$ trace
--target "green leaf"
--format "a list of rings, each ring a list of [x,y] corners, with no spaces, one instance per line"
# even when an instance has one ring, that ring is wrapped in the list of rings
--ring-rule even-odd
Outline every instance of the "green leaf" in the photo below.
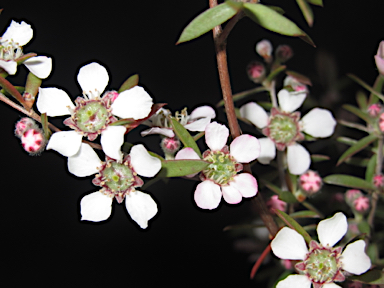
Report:
[[[296,0],[297,3],[305,19],[310,27],[312,27],[314,19],[312,10],[311,8],[306,1],[307,0]]]
[[[356,142],[357,144],[357,140],[349,138],[350,137],[338,137],[337,140],[338,142],[351,146],[355,144]]]
[[[294,219],[284,212],[280,210],[276,209],[275,211],[277,216],[285,223],[291,228],[295,230],[300,234],[302,235],[308,245],[312,239],[309,234],[305,231],[303,227],[294,220]]]
[[[173,117],[171,117],[171,123],[174,131],[176,135],[184,145],[185,147],[189,147],[193,149],[199,156],[201,159],[201,154],[200,150],[197,145],[193,138],[187,130]]]
[[[326,155],[314,154],[312,154],[311,157],[311,162],[320,162],[330,160],[330,157]]]
[[[367,111],[368,107],[368,100],[364,92],[360,91],[359,90],[356,94],[356,100],[358,104],[360,109],[363,111]]]
[[[313,211],[308,210],[305,210],[296,212],[290,214],[291,217],[295,219],[302,218],[319,218],[319,215]]]
[[[373,178],[375,174],[377,158],[377,154],[375,154],[369,159],[365,175],[365,180],[370,183],[374,182],[373,181]]]
[[[349,148],[342,154],[337,163],[336,166],[340,165],[343,162],[348,158],[367,147],[370,144],[377,139],[377,136],[373,134],[371,134],[361,139],[356,143]]]
[[[44,134],[45,139],[49,139],[51,134],[52,134],[49,128],[48,127],[48,118],[46,114],[47,113],[42,113],[41,116],[41,122]]]
[[[348,78],[349,77],[356,82],[373,94],[379,98],[383,101],[384,101],[384,95],[376,91],[366,83],[358,77],[352,74],[347,74]]]
[[[162,168],[158,175],[161,177],[179,177],[194,174],[199,172],[206,168],[209,164],[208,162],[201,160],[166,160],[162,161]]]
[[[139,75],[137,74],[133,74],[135,75],[130,76],[121,86],[118,91],[118,93],[120,93],[124,91],[128,90],[138,85],[139,79]]]
[[[192,20],[182,32],[180,37],[177,42],[177,44],[189,41],[198,37],[206,33],[211,30],[216,26],[220,25],[228,20],[234,16],[239,11],[230,4],[226,2],[205,11]]]
[[[349,111],[362,119],[366,122],[369,123],[371,120],[369,116],[365,113],[363,112],[358,108],[349,104],[345,104],[341,106],[344,108],[344,109]]]
[[[319,6],[323,7],[323,1],[321,0],[306,0],[308,3]]]
[[[312,86],[312,82],[311,81],[308,77],[304,75],[294,71],[289,70],[285,72],[287,73],[286,74],[294,78],[301,83],[307,85]]]
[[[323,180],[324,183],[342,186],[347,187],[360,189],[367,190],[374,190],[375,188],[372,184],[363,179],[356,177],[348,175],[336,174],[326,176]]]
[[[287,203],[297,203],[297,200],[293,194],[287,191],[284,191],[279,188],[271,183],[263,179],[262,181],[266,187],[278,195],[280,200],[281,200]]]
[[[362,275],[356,276],[354,275],[349,277],[350,280],[354,281],[358,281],[366,284],[375,285],[380,285],[384,284],[384,271],[374,269],[367,272]]]
[[[373,86],[374,91],[378,92],[379,93],[381,92],[384,86],[384,76],[381,74],[379,74],[376,79]],[[371,93],[369,97],[368,104],[369,107],[372,104],[377,103],[378,98],[372,93]]]
[[[346,158],[345,163],[346,163],[350,165],[361,167],[367,167],[369,159],[367,158],[355,157],[351,157],[347,159]]]

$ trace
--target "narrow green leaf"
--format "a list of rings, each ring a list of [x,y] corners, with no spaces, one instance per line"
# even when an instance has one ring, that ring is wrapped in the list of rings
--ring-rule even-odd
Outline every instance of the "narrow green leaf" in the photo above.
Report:
[[[297,223],[294,219],[284,212],[280,210],[276,209],[275,211],[277,216],[285,223],[291,228],[295,230],[300,234],[302,235],[308,245],[312,239],[310,236],[299,223]]]
[[[377,154],[374,154],[370,159],[368,162],[368,163],[365,175],[365,180],[370,183],[374,182],[373,181],[373,178],[375,174],[377,158]]]
[[[371,119],[370,118],[367,114],[363,112],[358,108],[349,104],[345,104],[341,106],[346,110],[354,114],[362,119],[366,122],[369,123]]]
[[[364,92],[360,91],[359,90],[356,94],[356,100],[359,106],[360,110],[365,111],[367,111],[368,107],[368,101],[367,97]]]
[[[296,0],[297,3],[305,19],[310,27],[312,27],[314,19],[312,10],[311,8],[306,1],[307,0]]]
[[[319,6],[323,7],[323,1],[321,0],[306,0],[308,3]]]
[[[48,127],[48,118],[46,114],[47,113],[42,113],[41,116],[41,122],[44,134],[45,139],[49,139],[51,134],[52,134],[49,128]]]
[[[307,85],[312,86],[312,82],[311,81],[308,77],[304,75],[294,71],[289,70],[285,72],[287,73],[286,74],[294,78],[301,83]]]
[[[350,137],[338,137],[337,140],[338,142],[343,143],[350,146],[355,145],[353,144],[357,143],[357,140],[349,138]]]
[[[377,139],[377,136],[373,134],[371,134],[361,139],[356,143],[349,148],[342,154],[337,163],[336,166],[340,165],[343,162],[348,158],[367,147],[370,144]]]
[[[287,191],[284,191],[279,188],[271,183],[263,179],[262,181],[266,187],[278,195],[280,200],[281,200],[288,203],[297,203],[297,200],[293,194]]]
[[[166,161],[162,161],[162,168],[159,174],[160,177],[179,177],[194,174],[199,172],[206,168],[209,164],[208,162],[201,160],[164,160]]]
[[[311,161],[314,162],[320,162],[330,160],[330,157],[326,155],[314,154],[312,154],[311,157]]]
[[[374,190],[375,188],[372,184],[363,179],[356,177],[348,175],[336,174],[326,176],[323,180],[324,183],[342,186],[347,187],[360,189],[367,190]]]
[[[367,167],[369,160],[368,158],[355,157],[351,157],[347,159],[346,158],[345,163],[346,163],[350,165],[361,167]]]
[[[319,218],[319,215],[313,211],[308,210],[305,210],[296,212],[290,214],[291,217],[295,219],[302,218]]]
[[[234,16],[239,11],[230,4],[228,3],[222,3],[222,4],[207,10],[202,13],[192,20],[185,28],[182,32],[180,37],[177,42],[177,44],[189,41],[198,37],[210,31],[216,26],[220,25],[228,20]]]
[[[133,74],[135,75],[130,76],[121,86],[118,91],[118,93],[120,93],[126,90],[128,90],[138,85],[139,79],[139,75],[137,74]]]
[[[376,79],[373,86],[374,91],[379,92],[379,94],[382,90],[384,86],[384,76],[381,74],[379,74]],[[369,106],[372,104],[377,103],[378,99],[372,92],[369,97],[368,106]]]
[[[177,136],[184,145],[185,147],[189,147],[192,148],[201,158],[201,152],[193,138],[187,130],[173,117],[171,117],[171,123],[174,131]]]
[[[354,275],[349,277],[350,280],[357,281],[367,284],[374,285],[383,285],[384,283],[384,271],[376,269],[373,269],[361,275],[357,276]]]
[[[348,78],[349,77],[356,82],[373,94],[379,98],[383,101],[384,101],[384,95],[376,91],[366,83],[358,77],[352,74],[347,74]]]

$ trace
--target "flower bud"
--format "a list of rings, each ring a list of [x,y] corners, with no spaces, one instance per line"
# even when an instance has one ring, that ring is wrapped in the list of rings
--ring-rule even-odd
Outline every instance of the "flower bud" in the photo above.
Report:
[[[362,193],[360,190],[354,189],[349,189],[351,190],[347,190],[345,194],[345,200],[346,202],[349,206],[354,207],[354,201],[358,198],[364,195]]]
[[[284,84],[284,89],[287,89],[287,87],[289,91],[291,89],[294,91],[299,92],[303,91],[307,92],[308,90],[307,85],[304,84],[300,82],[295,78],[291,76],[287,76],[284,80],[283,86]]]
[[[361,196],[357,198],[353,201],[353,206],[354,210],[355,210],[360,213],[364,213],[369,210],[370,205],[370,201],[368,197],[364,196]]]
[[[23,117],[16,123],[15,128],[15,135],[19,138],[21,138],[24,133],[25,132],[30,129],[33,128],[37,128],[37,126],[34,120],[28,117]]]
[[[164,137],[162,140],[160,145],[165,154],[166,155],[171,156],[172,154],[172,158],[179,149],[180,149],[181,145],[180,141],[176,138],[175,137],[171,138],[167,137]]]
[[[374,186],[376,186],[378,188],[383,188],[384,186],[384,175],[382,174],[378,174],[373,177],[373,182]]]
[[[293,57],[293,52],[292,48],[288,45],[279,45],[276,50],[275,53],[275,57],[277,62],[282,63],[284,63]]]
[[[278,195],[273,195],[266,203],[267,207],[272,214],[275,214],[275,209],[282,210],[280,211],[285,211],[286,209],[287,203],[283,201],[278,198]]]
[[[32,128],[24,132],[22,136],[21,137],[21,143],[25,151],[32,155],[36,155],[42,152],[44,149],[46,145],[46,141],[42,131],[40,129],[36,128]]]
[[[301,175],[299,179],[301,188],[306,194],[311,195],[312,195],[319,191],[322,185],[322,180],[318,173],[310,170],[307,171],[307,172]]]
[[[372,117],[376,117],[378,116],[380,112],[382,107],[380,106],[382,105],[375,103],[377,104],[373,104],[369,106],[367,110],[368,114]]]
[[[377,68],[380,74],[384,75],[384,41],[381,41],[378,48],[377,54],[374,56]]]
[[[264,64],[258,61],[254,61],[250,63],[249,63],[247,67],[247,72],[249,79],[255,83],[260,83],[264,80],[266,72],[266,70]]]
[[[268,40],[264,39],[256,44],[256,51],[259,55],[265,59],[265,61],[269,63],[271,61],[271,57],[273,49],[271,42]]]
[[[379,128],[382,133],[384,133],[384,113],[381,113],[379,119]]]

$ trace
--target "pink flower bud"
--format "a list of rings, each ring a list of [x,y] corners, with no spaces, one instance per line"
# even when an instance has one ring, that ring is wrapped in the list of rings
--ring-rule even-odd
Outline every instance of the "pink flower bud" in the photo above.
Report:
[[[173,155],[179,150],[181,145],[180,141],[176,138],[173,137],[173,138],[164,137],[161,142],[161,147],[166,154],[173,154]]]
[[[284,84],[283,82],[285,88],[290,88],[294,91],[299,92],[303,91],[307,92],[308,90],[308,86],[298,81],[297,79],[293,77],[288,75],[284,80]]]
[[[383,188],[384,186],[384,175],[382,174],[378,174],[373,177],[373,184],[378,188]]]
[[[273,195],[266,203],[266,204],[268,208],[272,214],[275,214],[275,209],[282,210],[280,211],[285,211],[286,209],[287,203],[283,201],[278,198],[278,195]]]
[[[368,107],[367,111],[371,117],[377,117],[379,114],[381,110],[381,105],[376,103],[377,104],[373,104]]]
[[[270,62],[273,48],[271,42],[268,40],[264,39],[256,44],[256,51],[259,55],[265,59],[265,61]]]
[[[362,213],[366,212],[369,208],[370,206],[370,202],[369,198],[364,196],[361,196],[357,198],[353,201],[354,207],[354,209],[359,212]]]
[[[300,176],[300,184],[303,191],[310,195],[311,195],[319,191],[322,185],[322,180],[318,173],[310,170],[308,170],[308,171]]]
[[[24,117],[18,121],[15,126],[15,135],[20,138],[21,138],[25,131],[26,131],[32,128],[37,128],[36,124],[34,120],[28,117]]]
[[[249,63],[247,67],[247,73],[250,80],[256,83],[259,83],[263,81],[264,80],[266,71],[263,63],[256,61],[252,61],[254,62]]]
[[[276,50],[275,55],[276,61],[283,63],[287,61],[293,57],[293,52],[292,48],[288,45],[279,45]]]
[[[354,189],[349,189],[351,190],[347,190],[345,194],[345,200],[346,202],[349,206],[354,207],[354,201],[358,198],[364,195],[362,193],[360,190]]]
[[[374,56],[377,68],[380,74],[384,75],[384,41],[381,41],[378,48],[377,54]]]
[[[379,119],[379,125],[380,131],[384,133],[384,113],[381,113]]]
[[[43,133],[40,129],[35,128],[31,128],[33,129],[30,129],[25,132],[24,133],[21,138],[21,143],[25,151],[26,151],[32,155],[34,155],[38,154],[44,150],[46,143]]]

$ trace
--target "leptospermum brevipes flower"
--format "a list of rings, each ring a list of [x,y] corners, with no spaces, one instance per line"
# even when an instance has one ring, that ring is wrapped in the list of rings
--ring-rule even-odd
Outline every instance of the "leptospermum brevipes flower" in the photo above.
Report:
[[[347,245],[344,250],[340,247],[333,247],[346,233],[348,229],[348,225],[346,217],[343,213],[339,212],[330,218],[320,221],[317,227],[317,232],[320,243],[312,240],[307,248],[304,238],[296,231],[287,227],[282,228],[271,242],[271,248],[274,254],[281,259],[292,260],[302,260],[294,266],[302,274],[298,275],[291,275],[277,283],[276,288],[311,288],[311,282],[314,288],[339,288],[340,286],[333,283],[334,281],[341,282],[345,280],[344,271],[357,275],[363,274],[371,267],[371,263],[370,259],[365,252],[365,242],[362,240],[355,241]]]
[[[212,122],[205,128],[205,137],[206,143],[210,149],[205,151],[202,156],[203,160],[212,163],[200,173],[200,179],[203,181],[197,185],[194,195],[194,199],[198,207],[205,209],[214,209],[218,207],[222,196],[227,203],[234,204],[241,202],[242,197],[254,197],[258,191],[257,181],[250,173],[239,173],[242,169],[241,163],[248,163],[254,160],[259,156],[260,150],[260,145],[258,139],[250,135],[244,134],[234,139],[228,148],[226,144],[229,135],[229,131],[227,127],[216,122]],[[192,148],[184,148],[177,153],[175,159],[201,159]]]
[[[46,149],[53,149],[67,157],[75,155],[79,151],[83,135],[92,141],[101,133],[101,143],[104,153],[114,159],[121,160],[122,155],[120,150],[126,130],[124,126],[111,126],[110,124],[117,120],[116,116],[122,118],[132,118],[136,120],[144,118],[150,113],[153,103],[152,99],[149,95],[142,87],[136,86],[119,94],[117,98],[113,101],[112,94],[107,92],[102,98],[101,95],[108,83],[109,77],[107,70],[100,64],[93,62],[82,67],[77,75],[78,82],[82,89],[84,97],[76,97],[75,106],[65,91],[57,88],[40,88],[37,103],[38,110],[42,113],[47,113],[48,116],[53,116],[72,115],[63,122],[75,130],[57,132],[52,135]]]
[[[93,149],[87,144],[81,143],[80,151],[75,155],[68,158],[68,168],[71,173],[79,177],[84,177],[96,174],[96,178],[92,181],[94,185],[102,187],[100,191],[89,194],[83,197],[80,204],[81,210],[82,220],[97,222],[107,220],[111,213],[113,197],[121,204],[125,198],[125,205],[128,212],[132,219],[142,228],[147,228],[149,220],[155,216],[158,210],[157,205],[150,195],[136,189],[142,186],[143,182],[138,175],[146,177],[152,177],[156,175],[161,168],[161,161],[150,155],[143,145],[134,145],[131,149],[129,154],[120,162],[107,156],[105,162],[101,161]]]

